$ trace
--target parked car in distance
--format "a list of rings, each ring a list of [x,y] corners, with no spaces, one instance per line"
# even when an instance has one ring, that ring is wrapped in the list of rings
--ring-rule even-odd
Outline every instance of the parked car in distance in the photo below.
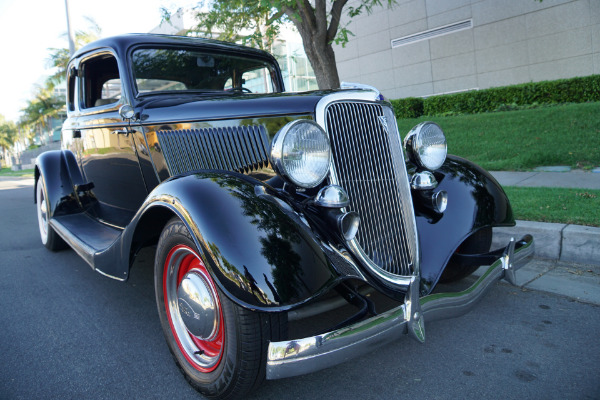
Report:
[[[93,269],[110,278],[125,281],[140,249],[155,246],[154,276],[158,314],[170,352],[192,386],[210,398],[235,398],[257,388],[263,380],[293,376],[327,368],[408,334],[421,342],[425,339],[424,321],[463,315],[500,278],[514,282],[514,272],[532,258],[534,245],[531,235],[490,252],[492,227],[514,225],[511,207],[501,187],[487,172],[463,158],[447,155],[445,134],[438,125],[425,121],[401,138],[391,106],[376,90],[360,85],[344,85],[345,89],[296,93],[285,92],[281,71],[275,59],[263,51],[204,39],[151,35],[125,35],[96,41],[76,52],[67,67],[67,118],[62,131],[62,149],[41,154],[35,166],[35,199],[42,243],[51,250],[72,247]],[[482,265],[490,266],[467,290],[459,293],[432,293],[438,282],[460,280]]]

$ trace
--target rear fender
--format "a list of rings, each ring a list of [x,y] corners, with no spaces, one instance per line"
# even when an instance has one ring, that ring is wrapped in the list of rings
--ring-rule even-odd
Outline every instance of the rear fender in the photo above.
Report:
[[[443,214],[438,214],[423,206],[423,200],[419,198],[419,193],[413,190],[413,202],[415,206],[416,220],[421,252],[421,294],[427,294],[433,289],[450,258],[462,242],[474,232],[481,228],[488,226],[514,226],[514,219],[509,201],[504,191],[495,179],[485,170],[467,160],[454,156],[448,156],[447,160],[441,168],[434,173],[439,184],[435,191],[445,190],[448,194],[448,206]]]
[[[317,239],[302,219],[285,203],[265,194],[265,186],[260,182],[236,173],[214,172],[205,172],[171,178],[153,190],[132,225],[136,226],[142,215],[158,207],[168,208],[180,218],[189,230],[213,278],[229,298],[244,307],[266,311],[280,311],[299,305],[330,289],[341,279],[319,245]],[[123,240],[131,240],[135,228],[131,226],[125,230]]]
[[[35,172],[34,201],[36,201],[35,196],[35,188],[40,177],[43,176],[46,187],[46,197],[48,201],[49,208],[48,212],[50,217],[63,215],[73,213],[81,210],[80,203],[77,194],[74,189],[75,185],[80,185],[83,181],[74,154],[68,150],[56,150],[42,153],[36,160]]]

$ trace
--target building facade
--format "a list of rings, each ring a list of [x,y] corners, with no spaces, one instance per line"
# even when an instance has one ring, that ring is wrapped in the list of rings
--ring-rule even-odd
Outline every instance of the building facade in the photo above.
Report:
[[[387,98],[419,97],[522,83],[600,74],[600,0],[465,0],[398,0],[392,9],[381,7],[369,15],[362,15],[352,20],[348,28],[354,33],[346,47],[335,46],[337,64],[341,80],[368,84],[377,87]]]

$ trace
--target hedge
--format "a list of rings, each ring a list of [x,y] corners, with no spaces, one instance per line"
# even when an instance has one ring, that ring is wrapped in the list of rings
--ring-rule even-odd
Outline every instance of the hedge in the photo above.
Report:
[[[525,106],[539,104],[575,103],[594,101],[600,101],[600,74],[584,77],[531,83],[444,95],[421,98],[408,98],[391,100],[397,118],[415,118],[423,115],[432,116],[448,114],[467,114],[496,111],[517,106]]]

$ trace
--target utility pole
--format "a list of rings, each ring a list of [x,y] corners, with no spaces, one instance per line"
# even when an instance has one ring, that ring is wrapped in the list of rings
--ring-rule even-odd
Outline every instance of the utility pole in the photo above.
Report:
[[[70,17],[69,4],[68,0],[65,0],[66,15],[67,21],[67,31],[69,43],[69,56],[71,56],[74,54],[75,50],[73,31],[70,22]]]

